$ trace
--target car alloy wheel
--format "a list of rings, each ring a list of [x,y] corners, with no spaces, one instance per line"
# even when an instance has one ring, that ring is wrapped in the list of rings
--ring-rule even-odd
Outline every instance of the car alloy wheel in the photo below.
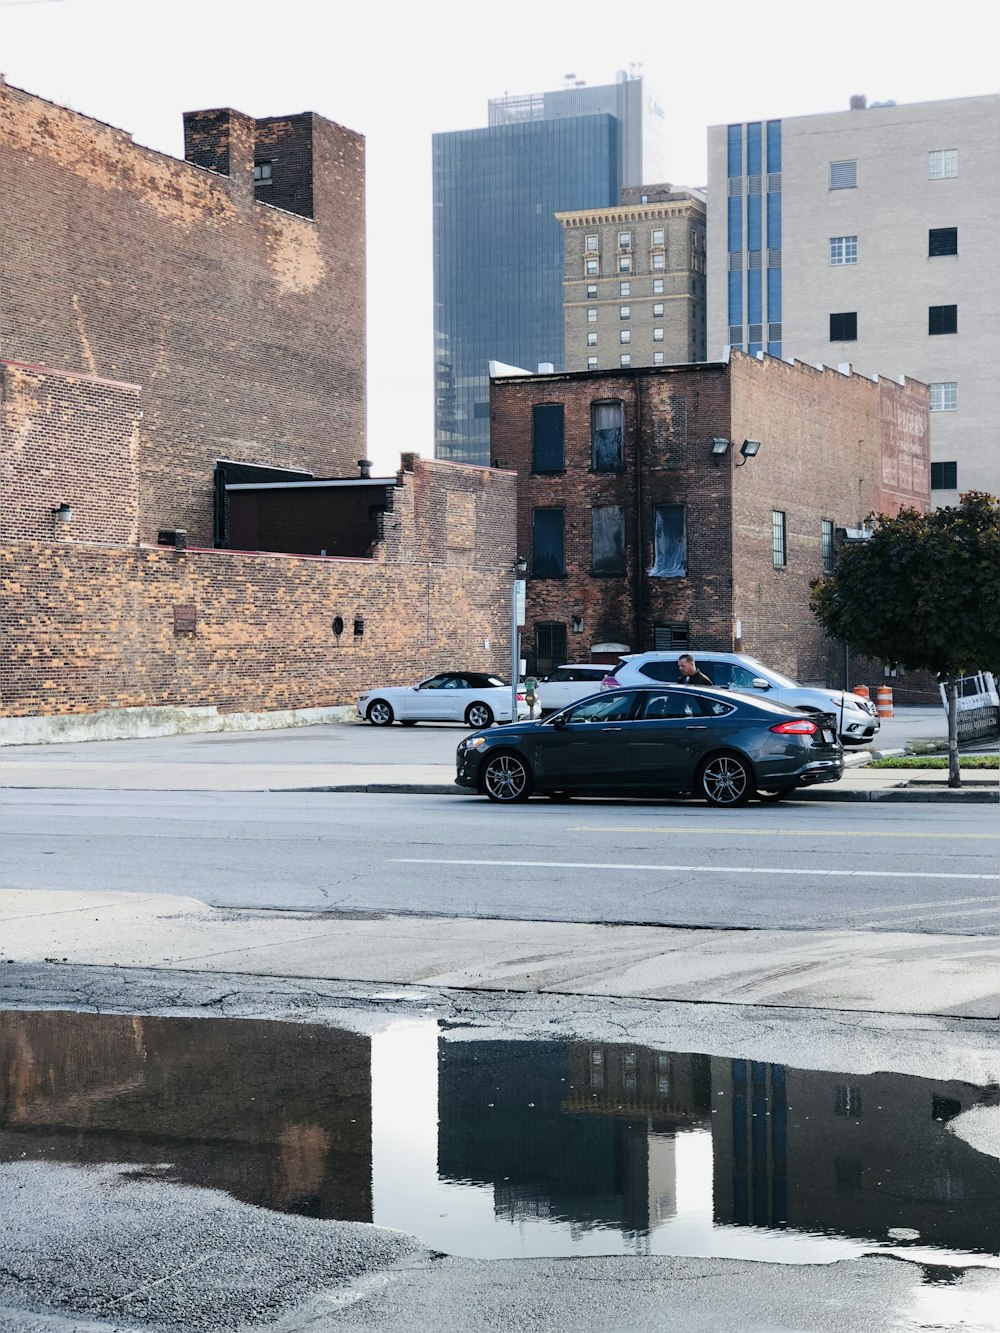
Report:
[[[483,773],[483,789],[491,801],[503,803],[519,803],[527,800],[531,792],[533,784],[530,772],[524,761],[517,755],[506,752],[492,756],[486,763]]]
[[[375,700],[369,706],[367,712],[367,719],[373,726],[388,726],[394,721],[394,715],[391,706],[385,700]]]
[[[468,725],[476,729],[484,729],[490,727],[494,720],[494,715],[489,706],[481,702],[470,704],[466,712],[466,721]]]
[[[710,758],[703,767],[699,779],[702,793],[708,803],[717,806],[731,807],[747,804],[754,787],[752,775],[747,763],[736,755],[722,754]]]

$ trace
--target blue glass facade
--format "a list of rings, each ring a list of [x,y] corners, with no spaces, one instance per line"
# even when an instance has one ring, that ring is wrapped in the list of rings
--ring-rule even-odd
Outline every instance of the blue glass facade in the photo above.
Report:
[[[729,338],[731,345],[755,354],[766,348],[768,355],[782,355],[781,329],[782,311],[781,258],[782,230],[781,205],[781,120],[728,125],[727,130],[728,299]]]
[[[619,122],[610,114],[593,114],[439,134],[433,138],[435,397],[435,457],[489,465],[489,360],[496,360],[532,371],[544,361],[563,368],[563,236],[555,212],[613,206],[619,199]]]

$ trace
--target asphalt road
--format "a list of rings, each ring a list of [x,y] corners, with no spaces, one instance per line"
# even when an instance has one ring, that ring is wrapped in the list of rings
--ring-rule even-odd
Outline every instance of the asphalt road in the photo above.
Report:
[[[177,893],[218,906],[330,911],[403,912],[534,920],[647,923],[694,926],[897,931],[991,935],[1000,934],[1000,826],[994,806],[803,804],[719,812],[695,803],[579,800],[563,805],[538,800],[517,808],[496,807],[479,798],[341,793],[140,792],[7,790],[0,811],[0,888]]]

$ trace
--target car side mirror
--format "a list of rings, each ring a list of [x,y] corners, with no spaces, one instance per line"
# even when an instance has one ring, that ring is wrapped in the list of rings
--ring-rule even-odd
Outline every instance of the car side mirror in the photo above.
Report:
[[[753,688],[759,690],[767,690],[771,688],[770,683],[763,678],[755,677],[751,683]]]
[[[552,720],[552,725],[557,729],[563,729],[567,724],[567,718],[565,714],[557,714]]]

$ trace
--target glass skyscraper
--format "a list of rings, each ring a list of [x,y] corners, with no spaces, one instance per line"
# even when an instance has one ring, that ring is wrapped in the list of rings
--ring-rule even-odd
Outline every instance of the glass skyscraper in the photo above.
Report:
[[[498,99],[489,103],[489,127],[438,134],[433,139],[435,393],[435,457],[477,464],[489,465],[489,361],[498,361],[530,371],[547,362],[559,371],[563,364],[563,239],[555,212],[615,206],[623,187],[663,179],[662,114],[641,78],[620,77],[617,84]]]

